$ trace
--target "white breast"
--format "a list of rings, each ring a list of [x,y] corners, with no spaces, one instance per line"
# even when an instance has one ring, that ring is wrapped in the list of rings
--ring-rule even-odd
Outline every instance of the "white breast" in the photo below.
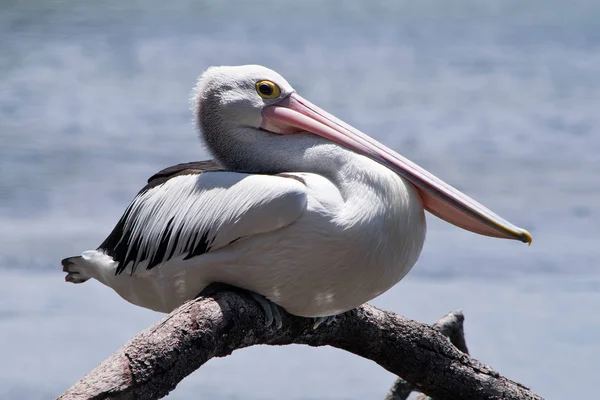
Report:
[[[417,192],[411,185],[384,167],[366,159],[369,164],[370,177],[366,179],[355,179],[347,183],[350,187],[341,188],[322,176],[313,174],[297,174],[307,185],[308,202],[306,210],[298,220],[283,229],[244,240],[218,252],[206,255],[202,274],[204,279],[223,281],[260,293],[294,314],[308,317],[333,315],[355,308],[386,291],[406,275],[418,258],[424,242],[426,227],[424,212]]]

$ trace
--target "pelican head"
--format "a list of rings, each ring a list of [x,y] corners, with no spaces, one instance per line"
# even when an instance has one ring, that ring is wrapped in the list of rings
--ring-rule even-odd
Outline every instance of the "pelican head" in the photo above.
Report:
[[[209,136],[213,132],[210,127],[215,118],[221,119],[220,123],[226,122],[231,128],[242,127],[260,128],[262,123],[262,112],[265,107],[274,104],[295,92],[291,86],[281,75],[267,68],[256,65],[247,65],[245,66],[233,66],[211,67],[202,74],[194,91],[193,102],[195,106],[196,120],[207,141],[215,139]],[[222,134],[223,130],[217,133]]]
[[[530,233],[510,223],[487,208],[404,157],[301,97],[281,75],[267,68],[256,65],[228,67],[211,67],[200,77],[192,99],[197,123],[206,144],[215,157],[229,168],[239,171],[258,172],[287,172],[285,151],[290,151],[291,147],[277,146],[292,137],[319,137],[318,143],[328,141],[365,156],[385,166],[416,187],[422,201],[424,209],[444,220],[464,229],[487,236],[518,240],[530,244],[532,240]],[[267,147],[267,152],[248,157],[256,149],[255,143],[262,143],[262,148]],[[276,164],[263,162],[249,163],[250,159],[269,158],[275,160]],[[271,165],[261,170],[260,165]]]

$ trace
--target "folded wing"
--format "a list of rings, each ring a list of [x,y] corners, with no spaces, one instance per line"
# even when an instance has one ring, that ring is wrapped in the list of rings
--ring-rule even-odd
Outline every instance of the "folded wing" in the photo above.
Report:
[[[305,185],[294,177],[237,173],[224,170],[211,161],[205,161],[177,165],[159,172],[149,179],[147,184],[137,195],[128,207],[112,232],[98,249],[111,256],[118,264],[116,274],[125,272],[132,274],[141,269],[148,270],[164,264],[174,258],[187,260],[224,247],[236,241],[255,235],[279,229],[292,223],[305,211],[307,198]]]

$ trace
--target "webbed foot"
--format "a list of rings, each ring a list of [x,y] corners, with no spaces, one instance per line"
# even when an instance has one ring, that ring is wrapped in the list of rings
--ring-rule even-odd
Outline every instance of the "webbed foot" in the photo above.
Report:
[[[88,268],[83,257],[79,256],[64,258],[61,262],[63,268],[63,272],[67,272],[65,279],[66,282],[76,283],[77,284],[85,282],[91,277],[88,274]]]

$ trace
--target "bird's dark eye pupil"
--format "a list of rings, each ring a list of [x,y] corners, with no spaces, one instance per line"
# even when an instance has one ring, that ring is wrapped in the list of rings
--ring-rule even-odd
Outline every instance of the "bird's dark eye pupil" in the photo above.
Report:
[[[264,83],[259,85],[259,91],[264,95],[269,96],[273,94],[273,88],[269,85]]]

